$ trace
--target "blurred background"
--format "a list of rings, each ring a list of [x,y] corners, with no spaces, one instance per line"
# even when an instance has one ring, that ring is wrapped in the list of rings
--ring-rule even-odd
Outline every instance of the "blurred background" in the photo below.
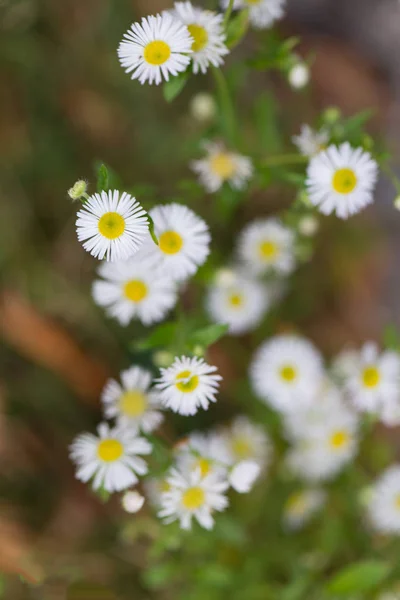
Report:
[[[147,575],[148,553],[158,535],[158,525],[147,515],[125,516],[117,498],[104,506],[86,488],[75,481],[68,457],[68,445],[78,432],[94,427],[100,416],[98,397],[105,379],[130,363],[125,351],[130,341],[143,333],[133,325],[125,331],[107,319],[91,300],[90,289],[97,264],[76,241],[75,209],[66,192],[79,177],[89,179],[89,193],[95,190],[94,165],[103,160],[120,178],[124,188],[142,190],[144,206],[150,207],[151,186],[155,186],[157,202],[177,196],[176,181],[192,179],[187,163],[197,154],[204,127],[190,112],[190,100],[198,91],[213,90],[213,81],[206,76],[193,78],[176,102],[167,105],[160,90],[132,82],[118,64],[115,47],[132,21],[171,6],[164,0],[63,0],[0,0],[0,467],[0,571],[5,574],[3,595],[6,600],[84,598],[176,598],[176,588],[157,584]],[[400,2],[394,0],[289,0],[287,18],[278,26],[283,35],[301,35],[300,53],[315,52],[311,91],[294,94],[282,77],[258,74],[254,86],[242,90],[235,100],[245,110],[255,89],[274,89],[281,107],[282,124],[290,150],[290,138],[303,122],[312,122],[323,107],[336,105],[348,116],[369,107],[374,110],[369,133],[385,140],[397,160],[400,135]],[[400,286],[398,272],[400,214],[391,207],[396,193],[388,181],[380,181],[375,205],[353,222],[339,225],[328,218],[318,234],[313,262],[302,266],[297,274],[284,318],[317,342],[329,357],[345,344],[379,337],[387,323],[399,323]],[[204,421],[224,420],[240,408],[231,395],[238,363],[254,346],[254,339],[248,338],[213,347],[213,359],[228,380],[217,412]],[[277,186],[251,197],[237,213],[231,234],[226,234],[223,223],[210,223],[213,233],[221,231],[227,257],[238,228],[255,215],[276,211],[292,202],[292,191]],[[210,221],[212,198],[186,202]],[[251,36],[229,59],[228,66],[251,50],[255,43]],[[219,553],[231,551],[229,535]],[[93,585],[105,586],[113,591],[93,591]],[[266,590],[250,598],[270,598]],[[198,598],[187,589],[185,598]],[[198,4],[215,8],[212,2]]]

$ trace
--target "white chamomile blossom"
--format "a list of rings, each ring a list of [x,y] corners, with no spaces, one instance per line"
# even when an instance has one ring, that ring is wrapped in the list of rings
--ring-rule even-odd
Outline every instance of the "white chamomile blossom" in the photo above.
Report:
[[[236,335],[245,333],[255,328],[260,322],[268,309],[270,305],[270,296],[267,288],[265,284],[244,274],[244,272],[232,271],[232,279],[218,278],[210,287],[206,299],[206,307],[211,319],[218,323],[225,323],[229,325],[229,332]]]
[[[193,40],[184,24],[167,12],[159,15],[142,18],[141,23],[134,23],[125,35],[118,48],[118,54],[121,65],[127,73],[131,73],[131,78],[139,80],[142,84],[146,82],[160,84],[164,78],[168,82],[170,75],[174,76],[186,69],[190,61],[190,56]]]
[[[199,469],[202,477],[206,476],[212,472],[216,472],[222,476],[226,475],[227,469],[231,460],[231,456],[226,444],[225,439],[219,432],[211,431],[206,433],[198,432],[193,432],[176,446],[176,463],[179,469],[185,472]]]
[[[138,366],[134,366],[121,372],[120,375],[121,384],[114,379],[109,379],[106,384],[102,392],[101,397],[106,418],[116,418],[118,423],[122,426],[129,426],[129,428],[138,429],[146,433],[149,433],[157,428],[163,420],[163,416],[160,411],[159,392],[150,388],[152,381],[152,376],[150,372]]]
[[[157,381],[156,387],[160,392],[160,401],[165,407],[169,408],[174,412],[187,416],[196,414],[200,407],[207,410],[210,402],[216,402],[216,395],[218,391],[219,381],[223,378],[216,373],[217,367],[208,365],[203,359],[195,357],[191,358],[183,356],[181,357],[176,357],[174,362],[169,368],[161,368],[161,376]]]
[[[357,432],[358,422],[356,416],[346,410],[330,416],[330,421],[322,423],[320,429],[316,428],[313,435],[298,441],[288,453],[287,460],[289,467],[297,476],[308,481],[323,481],[331,479],[337,474],[350,462],[357,452],[358,444]]]
[[[220,66],[224,61],[223,57],[230,52],[225,44],[225,35],[223,25],[223,16],[214,12],[193,6],[191,2],[186,1],[184,2],[176,2],[172,12],[173,16],[185,25],[193,40],[191,48],[192,52],[191,57],[193,65],[193,71],[196,75],[199,71],[205,73],[210,64],[216,67]]]
[[[233,189],[242,189],[251,177],[253,172],[253,166],[250,158],[227,150],[222,143],[214,142],[205,142],[204,147],[207,154],[205,158],[191,162],[191,167],[193,171],[199,175],[199,181],[209,193],[215,192],[221,188],[224,182],[228,182]]]
[[[282,412],[293,411],[310,406],[321,383],[322,375],[322,359],[315,347],[308,340],[292,335],[284,334],[275,337],[261,345],[253,358],[250,370],[250,376],[253,387],[257,395],[267,404]]]
[[[367,507],[368,520],[374,529],[385,534],[400,534],[400,464],[395,464],[384,471],[376,481],[371,492],[371,497]]]
[[[286,0],[234,0],[234,9],[249,9],[249,18],[250,22],[254,28],[261,29],[269,28],[274,22],[280,19],[284,16],[284,7],[286,3]],[[221,4],[223,8],[227,8],[230,0],[222,0]]]
[[[336,212],[337,217],[345,219],[361,210],[373,201],[373,193],[378,175],[378,166],[369,153],[360,148],[353,148],[346,142],[339,146],[331,145],[325,150],[312,157],[308,166],[306,184],[310,202],[326,215]]]
[[[286,527],[291,530],[298,530],[308,523],[312,518],[322,507],[326,500],[326,494],[323,490],[316,488],[310,488],[297,491],[292,493],[285,502],[283,514],[283,522]]]
[[[356,361],[348,367],[347,377],[344,382],[345,388],[352,403],[360,410],[379,414],[387,407],[398,404],[400,400],[400,356],[394,351],[385,351],[380,354],[377,347],[374,343],[366,343],[361,350]]]
[[[325,148],[329,140],[329,134],[327,130],[323,129],[319,131],[315,131],[308,124],[303,124],[301,127],[300,134],[292,137],[292,141],[302,155],[310,157],[313,156]]]
[[[222,432],[225,437],[226,445],[230,454],[230,461],[232,465],[245,461],[254,461],[262,468],[267,467],[272,457],[272,446],[269,437],[262,426],[253,423],[245,416],[240,415],[233,420],[229,427],[224,428]]]
[[[83,247],[94,256],[100,260],[105,259],[112,262],[128,259],[135,254],[143,243],[148,233],[148,222],[146,213],[136,199],[125,192],[121,193],[116,190],[94,194],[89,197],[77,214],[76,224],[78,240],[83,243]]]
[[[294,249],[295,236],[291,230],[285,226],[277,218],[266,218],[264,219],[258,219],[248,224],[242,231],[239,237],[238,248],[239,259],[255,274],[262,274],[271,271],[281,274],[287,274],[291,272],[295,266]]]
[[[137,483],[139,475],[147,474],[147,463],[138,455],[147,455],[151,453],[152,446],[145,438],[137,437],[135,431],[122,428],[111,428],[105,423],[101,423],[97,428],[98,436],[88,433],[79,434],[70,447],[70,455],[77,468],[76,476],[80,481],[87,482],[93,478],[92,489],[103,489],[109,492],[121,491]]]
[[[208,256],[211,237],[207,224],[188,207],[175,203],[156,206],[149,213],[154,222],[154,230],[159,242],[157,247],[149,237],[146,243],[145,250],[155,262],[155,266],[159,268],[162,273],[175,281],[181,281],[194,274],[197,270],[206,260]]]
[[[103,263],[97,271],[102,279],[95,281],[92,287],[92,294],[95,302],[100,306],[104,307],[108,315],[118,320],[122,326],[127,326],[133,319],[137,319],[147,326],[160,321],[164,319],[171,308],[175,305],[177,298],[177,290],[175,282],[160,269],[155,267],[152,260],[140,249],[134,256],[126,261],[122,261],[115,263]]]
[[[204,528],[209,530],[213,528],[214,520],[212,514],[216,511],[223,511],[228,505],[228,500],[225,494],[229,486],[228,482],[220,479],[216,473],[212,473],[202,478],[200,469],[184,473],[172,468],[167,481],[169,489],[161,494],[161,509],[158,514],[167,524],[179,519],[182,530],[191,529],[193,517]]]
[[[239,493],[246,493],[250,492],[261,471],[261,467],[259,463],[253,460],[243,460],[234,465],[229,474],[229,482],[232,488]]]

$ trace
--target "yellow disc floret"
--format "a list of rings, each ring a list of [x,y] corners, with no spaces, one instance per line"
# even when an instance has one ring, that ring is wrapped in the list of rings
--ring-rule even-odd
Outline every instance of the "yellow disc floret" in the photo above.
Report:
[[[352,169],[347,168],[343,168],[336,171],[333,177],[332,185],[335,191],[341,194],[348,194],[352,192],[355,188],[357,184],[357,177],[355,173]]]
[[[194,391],[197,387],[199,383],[199,377],[196,375],[192,375],[190,370],[186,370],[181,372],[176,375],[176,382],[175,384],[178,390],[185,393],[189,393]]]
[[[127,416],[132,417],[137,417],[143,414],[146,409],[147,405],[147,400],[145,394],[139,390],[130,390],[123,393],[119,400],[119,406],[121,413]]]
[[[194,41],[193,40],[192,47],[192,51],[197,52],[201,51],[206,45],[208,41],[208,34],[205,28],[199,25],[195,24],[189,24],[187,28]]]
[[[171,54],[171,50],[169,45],[165,42],[161,40],[155,40],[147,44],[144,49],[144,60],[149,64],[154,66],[158,66],[163,64],[170,58]]]
[[[98,456],[102,461],[107,462],[113,462],[118,460],[122,456],[123,452],[123,447],[120,441],[114,439],[108,438],[110,439],[103,439],[98,445],[97,452]]]
[[[166,231],[159,236],[159,247],[161,251],[167,254],[172,254],[170,255],[176,254],[182,249],[183,243],[183,239],[181,235],[174,231]]]
[[[101,235],[106,238],[111,240],[115,239],[119,237],[124,233],[125,229],[125,220],[119,213],[115,212],[106,212],[99,220],[98,225],[98,229]]]
[[[196,510],[204,504],[205,500],[205,493],[203,489],[199,487],[191,487],[185,491],[182,497],[182,503],[185,508],[189,510]]]
[[[131,280],[126,282],[124,286],[124,296],[129,300],[133,302],[138,303],[142,301],[148,294],[148,290],[146,284],[139,280]]]

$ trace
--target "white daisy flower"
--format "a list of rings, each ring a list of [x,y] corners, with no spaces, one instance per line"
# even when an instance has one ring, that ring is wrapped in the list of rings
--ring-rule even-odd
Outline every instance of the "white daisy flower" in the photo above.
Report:
[[[219,375],[215,374],[217,367],[208,365],[203,359],[197,357],[191,358],[183,356],[181,357],[176,357],[174,362],[170,367],[161,369],[161,376],[158,380],[156,387],[160,392],[160,400],[163,405],[173,411],[186,416],[196,414],[200,407],[207,411],[210,402],[216,402],[216,395],[218,391],[219,381],[223,378]]]
[[[311,405],[321,384],[323,371],[321,355],[308,340],[292,335],[283,334],[275,337],[261,345],[253,358],[250,370],[250,376],[253,387],[256,393],[265,403],[270,405],[277,410],[284,412],[291,410],[295,411]]]
[[[159,241],[158,248],[149,237],[146,243],[145,251],[154,260],[156,265],[165,276],[177,281],[181,281],[194,274],[197,270],[206,260],[208,256],[211,238],[207,224],[190,209],[180,204],[172,203],[173,204],[156,206],[149,213],[154,222],[155,233]]]
[[[243,460],[236,464],[229,473],[229,482],[232,488],[239,493],[246,493],[250,492],[261,471],[260,465],[255,460]]]
[[[384,471],[376,481],[373,487],[370,501],[367,508],[368,520],[376,531],[386,534],[400,534],[400,464],[395,464]]]
[[[105,423],[101,423],[97,428],[98,436],[87,433],[79,434],[70,447],[70,456],[77,467],[76,478],[81,481],[87,482],[93,478],[92,489],[103,489],[109,492],[121,491],[137,483],[139,475],[147,474],[147,464],[139,455],[151,454],[152,446],[146,439],[136,436],[135,431],[119,428],[111,428]]]
[[[191,2],[188,1],[184,2],[175,2],[172,15],[186,26],[193,40],[191,57],[193,64],[193,71],[195,75],[200,71],[205,74],[210,64],[216,67],[222,65],[224,61],[223,57],[230,52],[225,44],[225,35],[223,25],[223,15],[193,6]]]
[[[209,193],[215,192],[221,188],[224,182],[228,182],[233,189],[243,189],[253,174],[253,166],[250,158],[227,150],[222,143],[214,142],[207,142],[203,144],[207,154],[205,158],[191,162],[191,167],[193,171],[199,175],[199,181]]]
[[[229,325],[229,332],[236,335],[245,333],[254,329],[261,321],[270,305],[270,297],[267,288],[265,284],[249,277],[242,272],[236,271],[232,271],[232,276],[231,281],[218,278],[214,282],[210,287],[206,299],[206,308],[212,320],[218,323],[224,323]]]
[[[217,474],[213,473],[205,477],[201,476],[200,469],[186,473],[182,473],[175,469],[171,469],[170,475],[167,479],[170,489],[161,494],[161,509],[158,514],[167,524],[179,519],[181,528],[186,530],[191,529],[192,519],[196,519],[201,526],[209,530],[213,528],[214,520],[212,513],[216,511],[223,511],[228,505],[228,500],[225,494],[229,486],[228,481],[222,481]]]
[[[116,418],[119,425],[135,429],[139,429],[145,433],[149,433],[157,428],[163,420],[163,416],[160,411],[161,407],[159,400],[159,392],[150,388],[152,381],[152,376],[150,372],[138,366],[134,366],[120,373],[121,384],[114,379],[109,379],[106,384],[102,392],[101,397],[106,418]]]
[[[212,431],[207,433],[197,432],[193,432],[176,446],[176,461],[178,468],[184,472],[200,469],[201,477],[208,476],[211,472],[215,472],[222,476],[226,476],[231,460],[231,456],[224,437],[218,432]]]
[[[357,367],[359,359],[358,352],[351,348],[345,348],[336,356],[332,362],[331,369],[332,376],[336,379],[342,384],[346,379],[352,375]]]
[[[193,39],[190,35],[187,28],[177,19],[167,12],[159,15],[142,18],[141,23],[134,23],[125,35],[118,49],[119,60],[126,72],[131,74],[131,79],[138,79],[141,84],[146,82],[160,84],[164,78],[168,82],[170,75],[175,76],[186,69],[190,61],[190,56]]]
[[[295,266],[294,249],[295,236],[291,230],[285,226],[277,218],[268,218],[254,220],[244,228],[239,236],[238,247],[238,252],[240,260],[255,274],[262,274],[271,271],[281,274],[287,274],[291,272]]]
[[[263,29],[271,27],[274,22],[280,19],[284,16],[284,8],[287,0],[234,0],[234,9],[249,9],[249,19],[253,27],[259,29]],[[225,10],[229,4],[229,0],[222,0],[221,5]]]
[[[291,494],[288,498],[284,506],[283,518],[283,522],[286,527],[291,530],[298,530],[308,523],[312,518],[322,507],[326,501],[326,494],[323,490],[316,488],[310,488],[297,491]]]
[[[344,384],[347,392],[353,404],[360,410],[379,414],[386,407],[392,405],[396,406],[400,400],[400,356],[396,353],[392,351],[385,351],[379,355],[377,346],[373,343],[368,343],[363,346],[358,356],[358,359],[351,370],[351,364]]]
[[[350,462],[357,452],[358,446],[357,432],[358,422],[355,416],[350,413],[344,411],[335,415],[331,415],[331,421],[315,431],[314,435],[299,441],[289,452],[287,458],[287,463],[292,472],[299,477],[308,481],[323,481],[331,479],[335,476]]]
[[[325,150],[311,158],[307,171],[307,179],[306,183],[310,201],[315,206],[323,213],[327,215],[335,212],[338,217],[345,219],[358,212],[373,201],[373,193],[378,175],[378,166],[369,153],[360,148],[354,149],[346,142],[339,146],[331,145]]]
[[[125,192],[113,191],[97,193],[89,197],[77,215],[76,225],[78,240],[82,242],[85,249],[98,259],[105,259],[112,262],[127,259],[136,253],[148,234],[148,224],[146,213],[136,199]]]
[[[92,287],[92,295],[95,302],[100,306],[104,307],[108,315],[118,320],[122,326],[127,326],[133,319],[137,319],[147,326],[162,321],[170,310],[176,304],[177,296],[177,288],[175,282],[161,270],[155,266],[149,256],[140,250],[130,260],[113,263],[105,263],[100,266],[98,273],[103,279],[95,281]]]
[[[245,416],[240,415],[233,420],[230,426],[222,430],[222,434],[225,436],[226,444],[230,454],[230,463],[233,465],[245,461],[255,461],[260,467],[264,468],[268,466],[272,457],[272,445],[268,436],[263,427],[252,422]]]
[[[169,483],[167,481],[166,477],[162,478],[163,477],[153,477],[143,481],[143,487],[146,497],[153,507],[158,509],[161,505],[161,497],[163,492],[169,491],[170,487]]]
[[[302,155],[312,157],[313,156],[325,148],[329,140],[329,134],[327,130],[323,129],[319,131],[315,131],[308,124],[303,124],[301,127],[300,134],[292,137],[292,141]]]

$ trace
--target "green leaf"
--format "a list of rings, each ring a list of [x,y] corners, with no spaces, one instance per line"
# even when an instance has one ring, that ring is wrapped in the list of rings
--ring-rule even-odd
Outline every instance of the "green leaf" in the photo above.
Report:
[[[108,171],[107,167],[103,164],[102,163],[98,169],[97,178],[97,191],[99,192],[104,191],[102,190],[108,191],[109,187],[109,178]]]
[[[229,326],[225,324],[212,324],[196,331],[190,336],[189,341],[193,346],[198,345],[202,346],[206,348],[211,345],[217,341],[227,333]]]
[[[159,243],[157,236],[155,235],[154,222],[152,218],[148,212],[147,215],[146,214],[149,224],[149,232],[154,242],[158,247]]]
[[[112,591],[104,587],[94,583],[86,583],[82,582],[73,584],[68,588],[67,595],[67,600],[117,600],[116,597]]]
[[[227,31],[226,46],[230,49],[238,45],[246,33],[249,25],[248,12],[247,10],[243,10],[230,20],[227,27]]]
[[[393,350],[399,352],[400,350],[400,337],[396,327],[394,324],[390,324],[385,327],[383,334],[383,343],[385,348],[389,350]]]
[[[168,81],[164,83],[163,90],[164,99],[168,102],[172,102],[181,92],[185,86],[189,78],[189,73],[190,72],[186,71],[174,77],[173,77]]]
[[[135,343],[134,344],[135,347],[143,350],[146,349],[156,348],[156,347],[169,345],[175,338],[178,325],[179,324],[171,322],[169,323],[164,323],[160,325],[148,335],[145,339]]]
[[[391,567],[388,563],[378,560],[366,560],[354,564],[343,569],[332,578],[328,583],[325,590],[330,594],[335,595],[350,595],[358,593],[366,593],[372,591],[386,579],[390,573]]]

